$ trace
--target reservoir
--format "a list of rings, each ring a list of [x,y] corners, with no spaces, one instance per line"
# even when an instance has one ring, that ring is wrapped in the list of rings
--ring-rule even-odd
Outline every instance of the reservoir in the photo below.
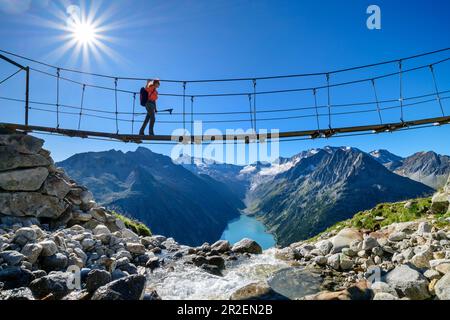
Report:
[[[228,240],[232,244],[236,243],[243,238],[249,238],[255,240],[264,250],[275,246],[275,240],[273,235],[267,232],[264,225],[259,221],[253,217],[242,214],[240,217],[230,221],[228,224],[221,237],[224,240]]]

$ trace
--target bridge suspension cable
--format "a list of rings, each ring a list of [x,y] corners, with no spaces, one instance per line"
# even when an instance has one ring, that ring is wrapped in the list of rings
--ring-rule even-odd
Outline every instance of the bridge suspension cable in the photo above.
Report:
[[[445,111],[444,101],[450,99],[450,89],[439,91],[438,80],[436,76],[436,67],[450,60],[450,56],[435,58],[435,54],[448,54],[449,48],[438,50],[394,60],[325,72],[260,77],[190,80],[159,80],[182,84],[182,92],[163,92],[158,95],[165,97],[182,97],[182,112],[172,112],[173,108],[161,111],[158,115],[170,116],[161,112],[169,111],[172,116],[181,116],[181,118],[157,121],[162,124],[182,125],[183,131],[187,135],[186,121],[190,122],[190,141],[194,140],[194,123],[199,120],[206,124],[248,123],[250,117],[251,132],[257,133],[261,123],[276,121],[281,124],[291,119],[291,124],[303,119],[315,119],[314,129],[300,124],[295,125],[303,129],[290,132],[285,131],[281,136],[287,138],[306,135],[312,138],[328,137],[356,132],[371,130],[378,132],[398,130],[403,127],[428,125],[434,121],[440,125],[448,123]],[[114,123],[115,133],[99,132],[108,138],[117,137],[121,140],[168,140],[168,135],[145,138],[134,134],[134,125],[136,118],[146,115],[146,112],[136,112],[135,108],[137,91],[124,88],[123,80],[144,80],[146,79],[104,75],[59,67],[1,50],[0,52],[53,69],[57,72],[51,72],[33,67],[25,67],[0,54],[0,58],[21,68],[0,82],[4,83],[22,70],[27,70],[27,80],[30,71],[49,77],[50,81],[56,80],[56,99],[55,103],[37,99],[30,101],[28,96],[24,99],[1,96],[0,100],[22,102],[26,103],[26,126],[28,122],[28,110],[56,114],[55,132],[51,127],[33,126],[47,132],[66,133],[70,135],[89,135],[100,136],[92,131],[81,131],[82,117],[110,120]],[[266,107],[259,101],[266,101],[266,98],[256,100],[258,95],[277,95],[303,92],[313,95],[313,104],[290,107]],[[190,89],[187,94],[187,84],[195,83],[244,81],[251,81],[251,89],[243,91],[206,93]],[[415,73],[420,70],[429,70],[433,86],[433,92],[409,95],[405,89],[405,75]],[[214,111],[199,103],[195,100],[200,98],[204,101],[214,97],[216,101],[223,97],[248,96],[248,112],[241,108],[237,109],[228,104],[226,110]],[[313,86],[277,87],[269,90],[259,85],[259,81],[306,77],[325,77]],[[113,108],[90,107],[85,105],[85,92],[86,88],[113,91]],[[375,67],[389,64],[396,64],[397,70],[378,72],[370,76],[361,75],[355,79],[338,81],[336,74]],[[441,117],[429,116],[414,120],[405,119],[412,107],[434,102],[438,104]],[[372,98],[346,102],[339,101],[339,89],[352,88],[360,83]],[[69,103],[65,95],[61,93],[61,80],[81,87],[81,103]],[[86,82],[68,77],[67,73],[79,73],[113,80],[113,87]],[[398,81],[398,90],[394,97],[380,99],[380,91],[386,95],[380,84],[381,80]],[[340,116],[347,121],[361,115],[361,119],[370,121],[372,112],[378,119],[377,124],[354,125],[349,127],[343,126]],[[67,129],[61,129],[61,115],[78,117],[76,127],[80,133]],[[431,56],[431,60],[405,69],[405,61]],[[400,114],[399,122],[387,120],[394,115],[389,110],[398,110]],[[131,136],[118,131],[125,129],[125,123],[131,123]],[[131,104],[119,100],[119,96],[131,97]],[[291,113],[289,114],[263,117],[261,114]],[[186,98],[190,98],[190,111],[187,110]],[[234,118],[221,118],[222,115],[230,115]],[[129,105],[130,110],[123,111],[125,105]],[[88,126],[89,122],[84,121],[84,126]],[[202,117],[220,117],[211,119]],[[204,137],[200,137],[200,141],[205,141]],[[319,97],[323,100],[320,104]]]

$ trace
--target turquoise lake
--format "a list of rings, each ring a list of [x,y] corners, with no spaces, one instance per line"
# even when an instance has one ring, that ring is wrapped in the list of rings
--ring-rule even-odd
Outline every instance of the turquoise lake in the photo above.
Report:
[[[236,243],[243,238],[249,238],[254,240],[260,244],[263,249],[267,249],[275,246],[275,241],[274,236],[266,231],[265,226],[261,222],[254,218],[245,215],[241,215],[240,217],[233,220],[229,222],[227,227],[222,234],[221,239],[227,240],[232,244]]]

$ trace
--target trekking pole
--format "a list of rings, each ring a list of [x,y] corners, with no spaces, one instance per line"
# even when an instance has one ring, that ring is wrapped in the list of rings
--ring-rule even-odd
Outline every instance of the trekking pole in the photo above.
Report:
[[[158,113],[163,112],[169,112],[171,115],[173,111],[173,108],[169,108],[171,109],[167,109],[159,110]]]

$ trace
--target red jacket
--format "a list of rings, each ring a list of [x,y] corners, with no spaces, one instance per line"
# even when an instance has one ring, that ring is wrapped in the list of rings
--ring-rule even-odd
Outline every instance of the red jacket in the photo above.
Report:
[[[148,93],[148,99],[152,101],[156,101],[158,98],[158,92],[154,85],[151,85],[147,87],[146,90]]]

